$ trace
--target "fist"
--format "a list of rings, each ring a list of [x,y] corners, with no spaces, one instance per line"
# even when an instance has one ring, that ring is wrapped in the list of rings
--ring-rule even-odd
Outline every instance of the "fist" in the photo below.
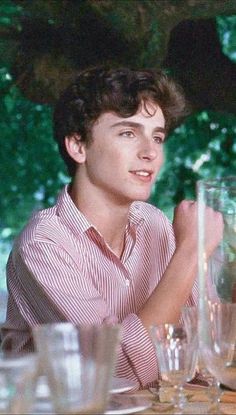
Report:
[[[192,201],[184,200],[175,208],[174,214],[173,227],[175,235],[176,241],[176,249],[183,247],[188,251],[197,253],[198,237],[198,225],[197,221],[198,215],[198,209],[197,202]],[[206,254],[208,258],[218,245],[223,235],[223,231],[224,227],[222,213],[215,211],[210,207],[206,207],[205,212],[205,240]]]

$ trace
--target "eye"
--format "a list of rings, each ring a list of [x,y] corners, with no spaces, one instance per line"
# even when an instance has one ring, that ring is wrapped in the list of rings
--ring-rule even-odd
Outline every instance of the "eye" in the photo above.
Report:
[[[135,135],[133,131],[131,130],[127,130],[122,132],[118,135],[120,135],[126,137],[131,138],[135,137]]]
[[[158,136],[153,136],[153,141],[158,144],[162,144],[164,141],[164,136],[156,135]]]

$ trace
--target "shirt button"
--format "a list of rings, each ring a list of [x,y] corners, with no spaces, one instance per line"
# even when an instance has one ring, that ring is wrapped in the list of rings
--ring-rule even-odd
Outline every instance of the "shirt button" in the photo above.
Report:
[[[125,281],[125,284],[128,288],[130,286],[130,282],[127,278]]]

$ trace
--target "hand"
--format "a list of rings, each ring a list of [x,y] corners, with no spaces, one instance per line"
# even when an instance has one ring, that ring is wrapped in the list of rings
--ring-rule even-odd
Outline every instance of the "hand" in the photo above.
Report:
[[[176,249],[183,247],[190,253],[197,253],[198,232],[197,227],[197,213],[198,209],[197,202],[192,201],[184,200],[175,208],[173,225],[176,241]],[[206,245],[206,254],[208,258],[217,246],[222,238],[223,234],[223,229],[224,227],[222,213],[215,211],[211,208],[207,206],[205,214],[206,238],[205,237]]]

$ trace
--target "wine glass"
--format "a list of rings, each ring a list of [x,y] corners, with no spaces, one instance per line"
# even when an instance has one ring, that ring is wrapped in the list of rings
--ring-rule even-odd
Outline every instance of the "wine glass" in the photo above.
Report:
[[[220,386],[220,382],[208,370],[204,361],[203,354],[200,347],[200,342],[198,336],[198,321],[199,315],[197,306],[186,306],[182,308],[182,315],[184,326],[187,332],[196,333],[197,337],[198,348],[197,355],[197,371],[201,377],[198,376],[197,380],[205,381],[205,386],[207,386],[207,393],[209,401],[209,405],[207,409],[207,413],[214,413],[221,414],[220,404],[220,400],[222,392]]]
[[[235,347],[236,343],[236,303],[213,303],[209,302],[208,307],[208,320],[204,327],[206,327],[207,333],[207,337],[202,342],[202,355],[205,363],[208,369],[217,380],[235,390],[236,382],[236,351]]]
[[[236,304],[236,176],[218,179],[208,180],[200,180],[197,185],[198,213],[198,251],[199,297],[199,338],[200,346],[206,367],[212,375],[216,377],[217,381],[233,389],[236,389],[236,362],[235,355],[236,333],[235,312]],[[224,223],[224,230],[222,239],[210,257],[207,257],[206,244],[206,218],[205,213],[209,207],[221,213]]]
[[[192,379],[194,375],[196,366],[197,351],[196,336],[189,336],[183,326],[176,324],[162,324],[158,325],[152,326],[150,330],[152,340],[154,344],[156,351],[161,378],[171,384],[174,388],[174,392],[175,392],[173,400],[175,414],[183,414],[183,408],[186,402],[185,396],[183,390],[184,383]]]

